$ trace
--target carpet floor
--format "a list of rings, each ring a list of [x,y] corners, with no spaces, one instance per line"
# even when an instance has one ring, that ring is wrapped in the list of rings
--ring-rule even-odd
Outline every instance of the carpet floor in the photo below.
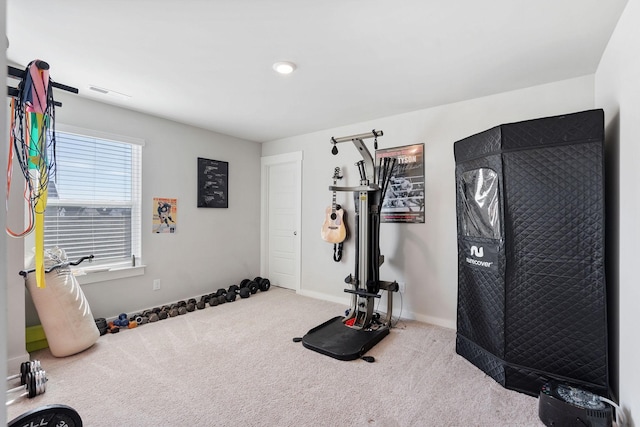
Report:
[[[455,331],[414,321],[399,320],[388,336],[366,354],[375,357],[374,364],[362,360],[340,361],[305,348],[291,340],[331,318],[344,313],[345,307],[335,303],[304,297],[282,288],[272,287],[269,292],[259,292],[247,299],[212,307],[101,337],[96,344],[84,352],[65,358],[54,358],[47,349],[32,353],[30,358],[39,360],[47,373],[48,382],[45,393],[32,399],[23,399],[7,407],[8,419],[47,404],[66,404],[78,411],[85,426],[345,426],[543,426],[537,415],[537,398],[507,390],[455,353]]]

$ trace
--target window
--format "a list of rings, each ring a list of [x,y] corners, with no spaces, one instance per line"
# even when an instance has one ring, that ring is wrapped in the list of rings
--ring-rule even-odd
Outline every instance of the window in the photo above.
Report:
[[[56,130],[56,146],[55,150],[56,170],[49,183],[47,208],[45,214],[45,248],[58,247],[64,249],[70,261],[92,254],[96,263],[110,267],[132,265],[132,257],[139,259],[141,254],[141,158],[144,141],[133,138],[102,134],[97,132],[57,125]]]
[[[462,173],[458,189],[463,208],[460,219],[463,233],[464,236],[479,237],[483,237],[495,239],[499,239],[501,235],[501,226],[499,214],[498,181],[498,176],[496,172],[491,169],[485,168],[480,168]]]

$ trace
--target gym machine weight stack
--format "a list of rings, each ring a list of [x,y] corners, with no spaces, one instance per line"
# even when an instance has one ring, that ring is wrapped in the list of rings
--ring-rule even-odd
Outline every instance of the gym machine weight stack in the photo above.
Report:
[[[379,276],[379,268],[384,259],[379,250],[380,211],[385,191],[396,160],[387,158],[376,169],[374,161],[363,140],[374,137],[377,150],[377,137],[383,135],[382,131],[373,130],[369,133],[331,139],[332,152],[335,156],[338,152],[336,144],[352,141],[363,159],[357,163],[360,175],[360,185],[355,187],[346,187],[330,186],[329,191],[353,192],[356,209],[356,252],[355,274],[347,276],[345,282],[353,287],[344,291],[352,295],[351,307],[345,316],[337,316],[310,330],[302,339],[304,347],[340,360],[353,360],[361,357],[387,335],[391,327],[393,292],[397,292],[399,287],[397,282],[380,281]],[[380,320],[380,315],[374,312],[374,304],[376,299],[381,297],[380,291],[387,291],[387,309],[385,318]]]

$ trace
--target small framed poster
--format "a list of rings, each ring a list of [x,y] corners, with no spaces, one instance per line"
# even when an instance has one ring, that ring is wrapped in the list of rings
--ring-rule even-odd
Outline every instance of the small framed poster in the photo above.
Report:
[[[197,207],[210,208],[228,208],[228,162],[202,158],[198,158],[198,182]]]
[[[424,144],[416,144],[386,149],[376,150],[376,164],[379,164],[384,157],[395,158],[396,162],[390,177],[386,192],[383,196],[383,200],[380,215],[381,223],[425,223],[425,191],[424,160]]]
[[[154,233],[175,233],[177,228],[177,198],[162,198],[154,197],[153,202],[154,210],[152,222],[152,228]]]

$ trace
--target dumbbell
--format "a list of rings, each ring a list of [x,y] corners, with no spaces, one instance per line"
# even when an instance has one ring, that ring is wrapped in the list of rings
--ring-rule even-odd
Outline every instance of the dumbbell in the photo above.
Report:
[[[7,402],[6,404],[9,405],[21,398],[24,397],[32,398],[38,395],[43,394],[46,390],[46,383],[47,381],[46,372],[38,366],[38,370],[27,372],[25,378],[25,384],[19,386],[12,389],[7,390],[7,394],[10,394],[19,391],[25,390],[26,392]]]
[[[146,312],[142,312],[144,313],[137,313],[131,316],[129,316],[129,326],[131,329],[133,322],[137,326],[142,325],[148,322],[149,320],[148,313]]]
[[[187,303],[186,308],[187,312],[193,312],[196,308],[196,300],[193,298],[192,298],[187,301]]]
[[[169,309],[168,312],[168,316],[171,317],[175,317],[179,315],[179,311],[178,307],[180,307],[176,304],[172,304]]]
[[[107,322],[105,318],[96,318],[95,321],[96,327],[97,327],[99,331],[101,336],[106,334],[107,332]]]
[[[174,304],[172,304],[172,308],[178,309],[177,310],[177,315],[183,315],[187,313],[187,309],[186,308],[187,304],[188,303],[182,300]],[[175,316],[171,316],[171,310],[169,314],[172,318],[173,317]]]
[[[254,278],[254,282],[258,284],[260,291],[268,291],[271,285],[269,279],[260,277],[261,276],[258,276]]]
[[[156,314],[158,315],[159,320],[163,320],[168,318],[168,313],[170,309],[171,308],[167,306],[163,306]]]
[[[31,360],[33,361],[22,362],[20,368],[20,373],[12,375],[6,378],[8,382],[15,379],[20,378],[20,384],[25,386],[27,373],[42,370],[41,365],[39,360]]]
[[[237,293],[239,289],[238,285],[233,284],[235,285],[230,285],[226,293],[225,294],[225,298],[226,302],[232,302],[236,300]]]
[[[257,283],[254,281],[250,279],[243,279],[240,284],[240,288],[248,288],[250,292],[250,294],[254,294],[258,291],[259,287]]]
[[[213,302],[213,306],[221,304],[223,304],[226,302],[226,298],[227,290],[223,288],[220,288],[214,293],[210,295],[210,304],[211,306]],[[217,304],[213,301],[217,301]]]
[[[219,305],[219,298],[217,294],[218,293],[213,293],[209,295],[209,305],[212,307]],[[223,298],[224,300],[224,295]]]
[[[196,304],[196,308],[200,310],[206,308],[206,304],[210,301],[209,296],[210,295],[203,295],[200,300]]]
[[[234,290],[237,295],[238,295],[243,299],[248,298],[251,294],[250,289],[248,286],[248,282],[244,281],[248,279],[244,279],[241,283],[240,286],[233,285],[228,289],[230,290]]]
[[[128,317],[126,313],[121,313],[118,317],[118,318],[113,321],[113,325],[119,327],[128,327],[129,325],[129,321]]]

